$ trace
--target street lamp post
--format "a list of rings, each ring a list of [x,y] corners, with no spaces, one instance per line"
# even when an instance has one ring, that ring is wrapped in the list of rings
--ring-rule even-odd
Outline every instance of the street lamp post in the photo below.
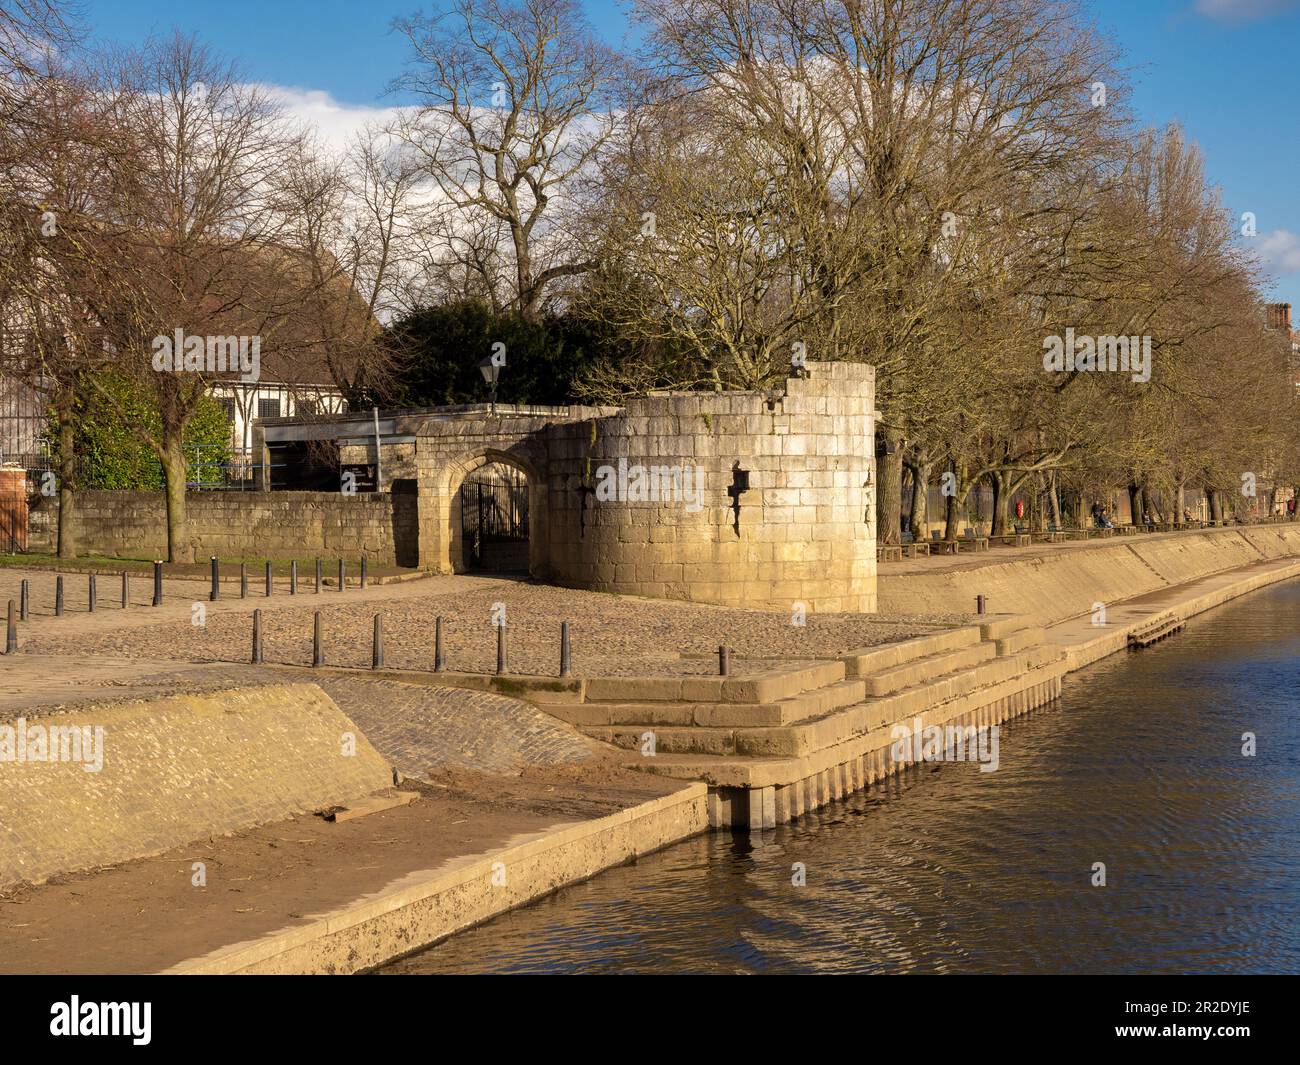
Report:
[[[496,415],[496,399],[497,387],[500,374],[500,367],[490,355],[477,363],[485,381],[489,386],[490,392],[491,414]]]

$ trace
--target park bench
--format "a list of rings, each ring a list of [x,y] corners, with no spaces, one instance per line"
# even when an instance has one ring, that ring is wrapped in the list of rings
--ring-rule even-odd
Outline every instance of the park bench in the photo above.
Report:
[[[922,556],[928,556],[930,552],[930,545],[928,541],[917,537],[910,532],[904,532],[901,538],[903,555],[908,558],[916,558]]]
[[[896,545],[878,545],[876,551],[876,557],[878,562],[902,561],[903,556],[903,547]]]
[[[1124,536],[1129,536],[1136,535],[1140,527],[1135,525],[1128,525],[1124,526],[1118,526],[1114,531]],[[1100,530],[1103,532],[1111,532],[1111,530]],[[1140,528],[1145,530],[1145,526]]]

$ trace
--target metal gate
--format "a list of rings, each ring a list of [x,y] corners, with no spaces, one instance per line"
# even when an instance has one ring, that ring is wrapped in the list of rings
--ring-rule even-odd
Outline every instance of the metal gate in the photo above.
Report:
[[[479,470],[467,477],[461,488],[461,517],[464,561],[468,567],[503,571],[528,570],[527,548],[529,537],[527,481],[523,473],[513,467],[497,464]]]

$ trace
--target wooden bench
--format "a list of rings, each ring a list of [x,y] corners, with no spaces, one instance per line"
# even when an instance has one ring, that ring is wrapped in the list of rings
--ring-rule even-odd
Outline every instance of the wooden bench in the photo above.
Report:
[[[914,558],[924,556],[929,557],[931,545],[928,541],[920,540],[902,544],[902,550],[905,557],[910,558]]]
[[[980,536],[960,537],[955,543],[964,545],[966,549],[978,552],[983,551],[987,552],[989,549],[989,541],[988,537]]]
[[[1139,526],[1131,525],[1117,527],[1114,531],[1124,536],[1129,536],[1136,535],[1139,530]],[[1103,532],[1107,533],[1113,530],[1099,530]]]
[[[876,551],[877,562],[901,561],[903,557],[903,547],[895,545],[878,545]]]

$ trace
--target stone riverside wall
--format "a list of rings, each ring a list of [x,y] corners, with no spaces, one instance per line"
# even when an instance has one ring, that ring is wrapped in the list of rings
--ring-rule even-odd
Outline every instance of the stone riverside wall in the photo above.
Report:
[[[562,583],[611,592],[740,606],[791,608],[800,603],[810,612],[874,612],[876,567],[872,506],[874,454],[874,368],[858,363],[811,364],[807,377],[790,378],[779,391],[655,396],[633,399],[617,414],[547,428],[548,557],[550,577]],[[617,469],[621,461],[631,468],[694,468],[703,474],[702,506],[689,507],[680,500],[599,499],[600,468]],[[737,469],[748,476],[748,490],[733,495]]]
[[[401,500],[390,494],[307,492],[231,492],[190,492],[187,503],[187,535],[199,560],[212,555],[231,557],[299,558],[317,556],[391,563],[395,560],[394,529],[402,530],[403,522],[395,522],[394,503]],[[79,552],[135,558],[166,557],[165,503],[162,492],[88,491],[75,493]],[[29,551],[52,552],[56,544],[58,500],[38,497],[31,510]]]
[[[392,769],[357,728],[318,687],[306,683],[237,689],[75,709],[25,720],[0,720],[0,886],[152,855],[188,842],[356,800],[393,785]],[[81,747],[82,762],[37,760],[34,730],[56,727],[102,729],[102,742]],[[102,769],[88,772],[86,752],[93,748],[102,752]]]
[[[1046,551],[1040,556],[972,566],[968,568],[925,571],[923,566],[879,578],[881,609],[919,613],[970,611],[978,594],[986,595],[990,611],[1025,614],[1047,624],[1090,612],[1096,602],[1112,605],[1119,601],[1264,560],[1300,555],[1300,524],[1289,523],[1127,537]]]

